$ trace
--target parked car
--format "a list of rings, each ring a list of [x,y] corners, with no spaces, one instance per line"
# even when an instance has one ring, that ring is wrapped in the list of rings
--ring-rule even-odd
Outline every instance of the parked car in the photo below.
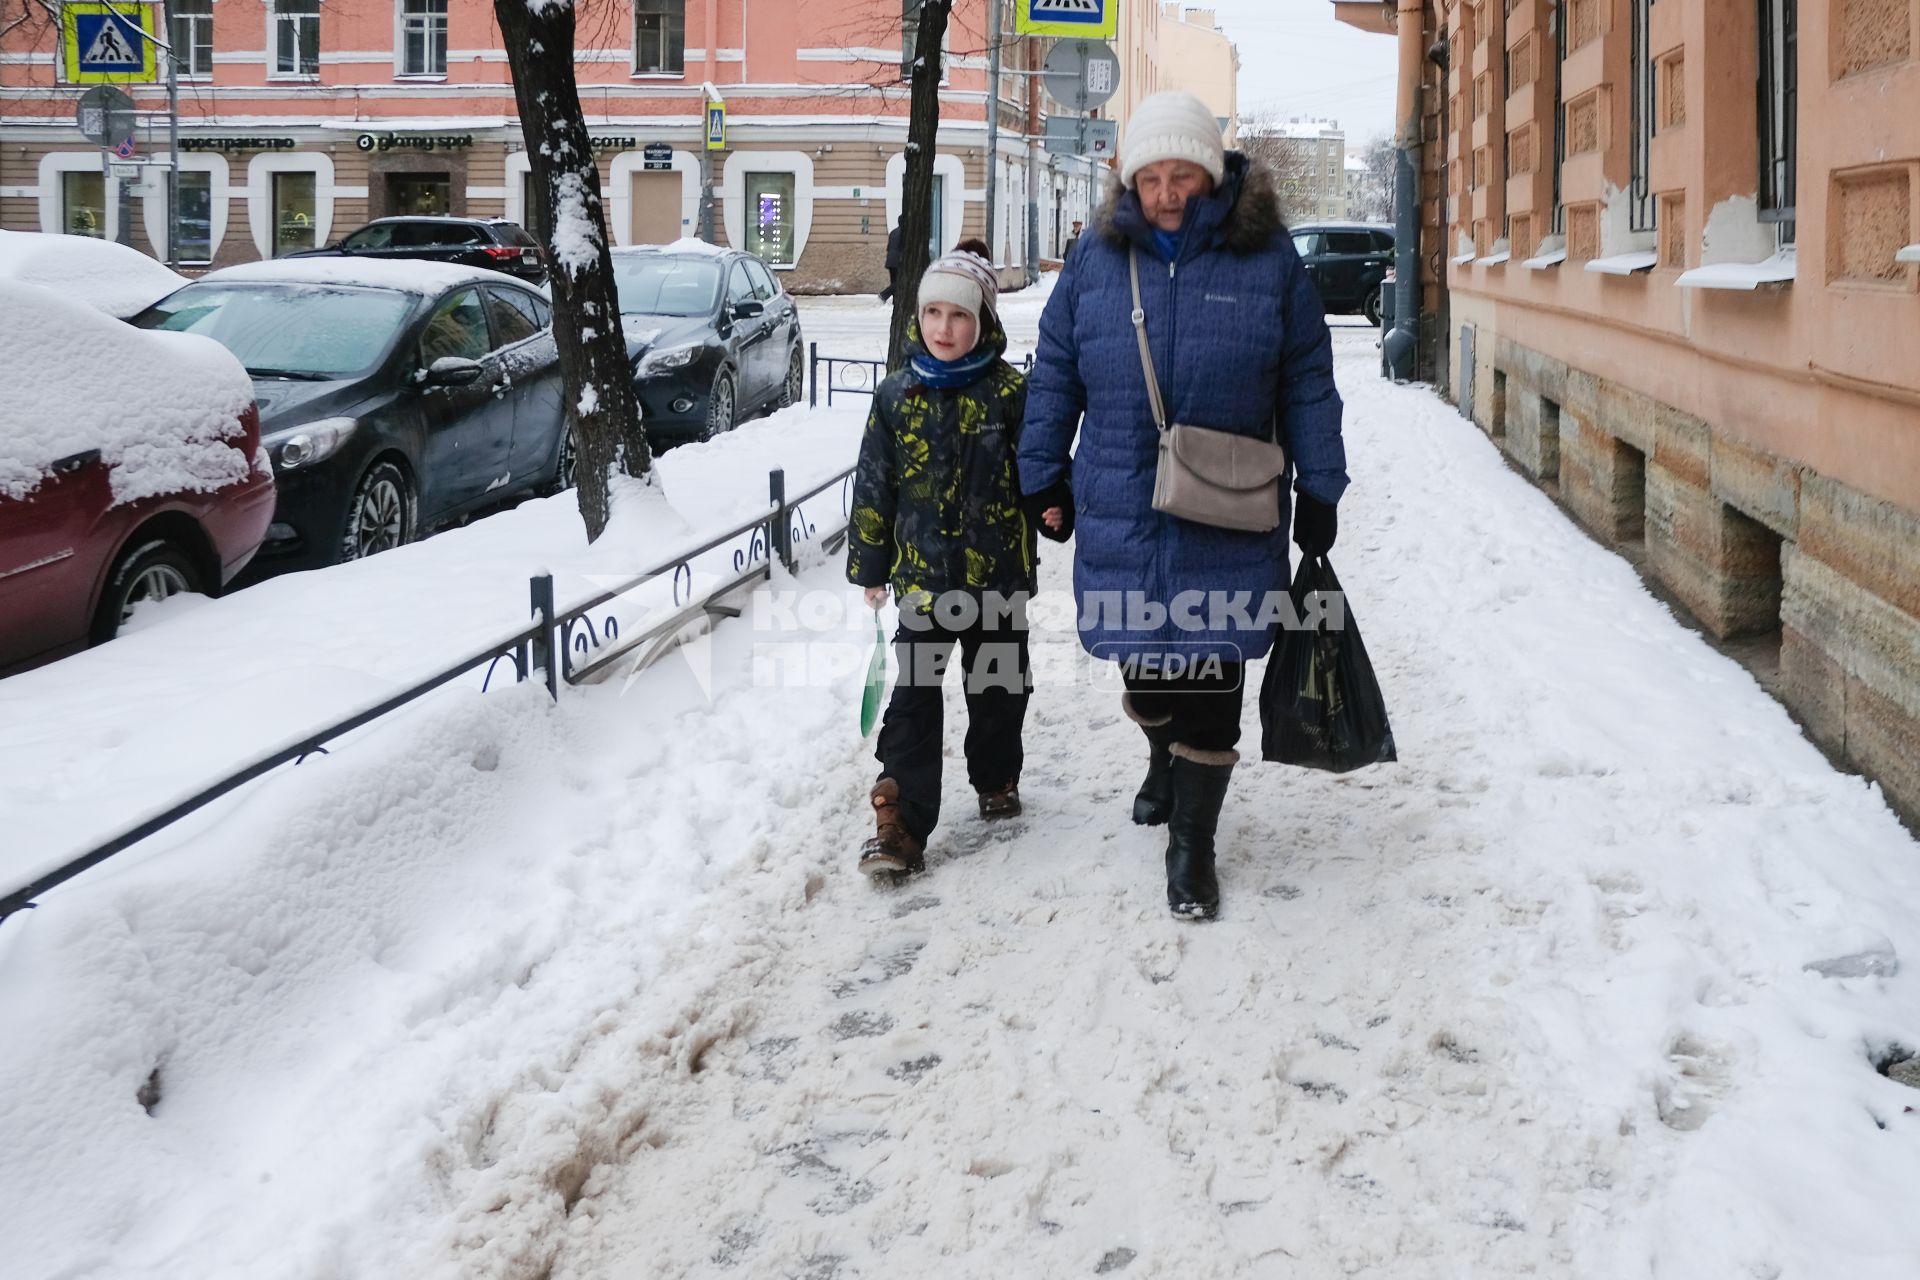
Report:
[[[378,553],[411,540],[421,531],[516,495],[555,490],[571,484],[573,455],[547,298],[534,289],[492,271],[429,262],[279,260],[218,270],[170,295],[134,319],[143,328],[206,334],[232,350],[251,375],[280,496],[259,566],[261,572],[317,567]]]
[[[145,253],[123,244],[83,236],[0,230],[0,278],[50,288],[114,317],[126,320],[188,281]]]
[[[1291,228],[1295,247],[1320,292],[1325,311],[1330,314],[1362,314],[1377,327],[1380,323],[1378,288],[1393,260],[1394,234],[1391,228],[1364,223],[1319,221]]]
[[[260,547],[274,509],[274,483],[264,455],[251,383],[237,361],[215,343],[183,335],[142,333],[76,300],[39,286],[0,280],[0,477],[0,675],[23,669],[113,637],[139,604],[184,592],[217,593],[247,565]]]
[[[637,395],[649,437],[708,439],[760,411],[797,403],[804,391],[805,362],[798,308],[758,257],[692,240],[661,247],[618,248],[611,255]]]
[[[537,240],[517,224],[501,219],[430,216],[400,216],[377,219],[324,247],[283,255],[287,258],[348,257],[381,260],[422,260],[500,271],[541,286],[548,281],[547,256]]]

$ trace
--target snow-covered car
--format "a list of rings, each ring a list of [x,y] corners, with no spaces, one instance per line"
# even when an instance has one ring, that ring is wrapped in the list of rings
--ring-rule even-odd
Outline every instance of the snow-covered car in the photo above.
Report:
[[[548,300],[540,290],[492,270],[427,262],[313,258],[255,263],[213,272],[159,301],[132,321],[141,328],[202,334],[228,347],[251,375],[267,448],[279,485],[278,505],[255,573],[320,567],[373,554],[411,541],[418,532],[521,494],[553,491],[571,484],[573,456]]]
[[[684,239],[668,246],[619,248],[612,251],[614,275],[637,396],[649,437],[709,439],[758,412],[796,403],[803,394],[805,363],[799,315],[791,297],[756,256]]]
[[[127,319],[187,283],[187,279],[145,254],[126,245],[84,236],[0,230],[0,279],[48,287],[118,319]]]
[[[245,567],[262,543],[274,507],[274,484],[260,436],[251,383],[237,361],[218,344],[194,336],[144,333],[48,289],[0,279],[0,508],[0,675],[112,638],[139,603],[185,592],[217,593]]]

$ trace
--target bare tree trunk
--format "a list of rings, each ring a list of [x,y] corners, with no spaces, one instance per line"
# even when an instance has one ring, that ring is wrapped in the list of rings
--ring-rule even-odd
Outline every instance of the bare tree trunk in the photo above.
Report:
[[[908,324],[913,320],[919,283],[929,263],[929,246],[932,224],[932,181],[940,110],[938,92],[942,74],[941,53],[953,0],[921,0],[911,76],[910,118],[902,196],[904,209],[899,270],[896,279],[887,368],[898,368],[905,360]]]
[[[578,97],[574,73],[575,9],[573,0],[494,0],[494,9],[507,50],[534,187],[547,200],[555,336],[564,382],[568,421],[576,442],[578,500],[590,543],[603,532],[611,515],[610,478],[615,462],[630,476],[646,476],[652,461],[631,382],[632,375],[618,309],[597,167]]]

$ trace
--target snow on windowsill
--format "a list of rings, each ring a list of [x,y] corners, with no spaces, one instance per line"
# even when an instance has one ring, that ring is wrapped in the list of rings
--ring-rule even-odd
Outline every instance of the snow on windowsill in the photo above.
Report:
[[[1788,249],[1759,263],[1720,263],[1699,267],[1683,272],[1675,283],[1680,287],[1751,291],[1763,285],[1787,285],[1794,281],[1796,273],[1796,254]]]
[[[1895,254],[1895,262],[1905,264],[1912,263],[1920,263],[1920,244],[1912,244],[1904,247]]]
[[[1585,270],[1606,274],[1624,276],[1651,270],[1658,262],[1657,252],[1641,251],[1590,260],[1585,263]]]
[[[1510,251],[1502,251],[1476,260],[1478,266],[1489,267],[1503,265],[1510,260]]]
[[[1476,252],[1468,252],[1463,254],[1457,255],[1449,259],[1451,264],[1457,266],[1464,265],[1474,261],[1476,257]]]
[[[1523,260],[1523,265],[1530,269],[1539,270],[1554,267],[1564,262],[1567,256],[1566,250],[1563,248]]]

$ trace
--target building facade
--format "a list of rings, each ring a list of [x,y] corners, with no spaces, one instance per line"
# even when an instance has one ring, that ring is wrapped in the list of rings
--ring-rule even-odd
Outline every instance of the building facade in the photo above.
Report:
[[[1285,216],[1291,221],[1314,219],[1347,219],[1350,209],[1350,184],[1345,134],[1335,121],[1287,119],[1243,121],[1241,145],[1271,166],[1279,191]]]
[[[505,52],[488,3],[446,0],[168,0],[174,45],[180,59],[181,262],[214,267],[326,244],[371,218],[408,211],[506,217],[539,227]],[[715,238],[762,255],[796,291],[873,291],[885,284],[884,243],[900,212],[908,111],[905,51],[915,34],[915,0],[581,0],[575,72],[597,150],[612,238],[619,244],[668,242],[699,228],[708,87],[727,107],[726,147],[710,154]],[[1009,285],[1023,279],[1030,254],[1050,254],[1098,196],[1093,163],[1028,148],[1040,111],[1037,78],[1017,73],[1040,65],[1041,42],[1004,37],[996,154],[987,156],[987,0],[957,0],[949,35],[934,191],[936,245],[986,233],[989,186],[995,203],[994,250]],[[102,175],[102,152],[79,133],[74,106],[83,86],[64,84],[56,28],[35,7],[0,40],[0,227],[118,237],[161,257],[166,243],[167,205],[163,163],[147,164],[129,181]],[[165,85],[126,84],[138,110],[139,159],[168,162]]]
[[[1189,91],[1206,103],[1221,122],[1229,147],[1237,143],[1239,58],[1236,46],[1218,26],[1215,9],[1182,7],[1179,3],[1164,3],[1158,33],[1159,88]]]
[[[1629,552],[1716,637],[1741,643],[1816,742],[1877,781],[1909,819],[1920,817],[1920,179],[1920,0],[1464,0],[1443,9],[1427,2],[1422,43],[1444,33],[1444,89],[1422,105],[1444,218],[1427,220],[1423,257],[1444,267],[1443,375],[1466,413],[1599,539]],[[1382,30],[1381,7],[1340,3],[1339,17]]]

